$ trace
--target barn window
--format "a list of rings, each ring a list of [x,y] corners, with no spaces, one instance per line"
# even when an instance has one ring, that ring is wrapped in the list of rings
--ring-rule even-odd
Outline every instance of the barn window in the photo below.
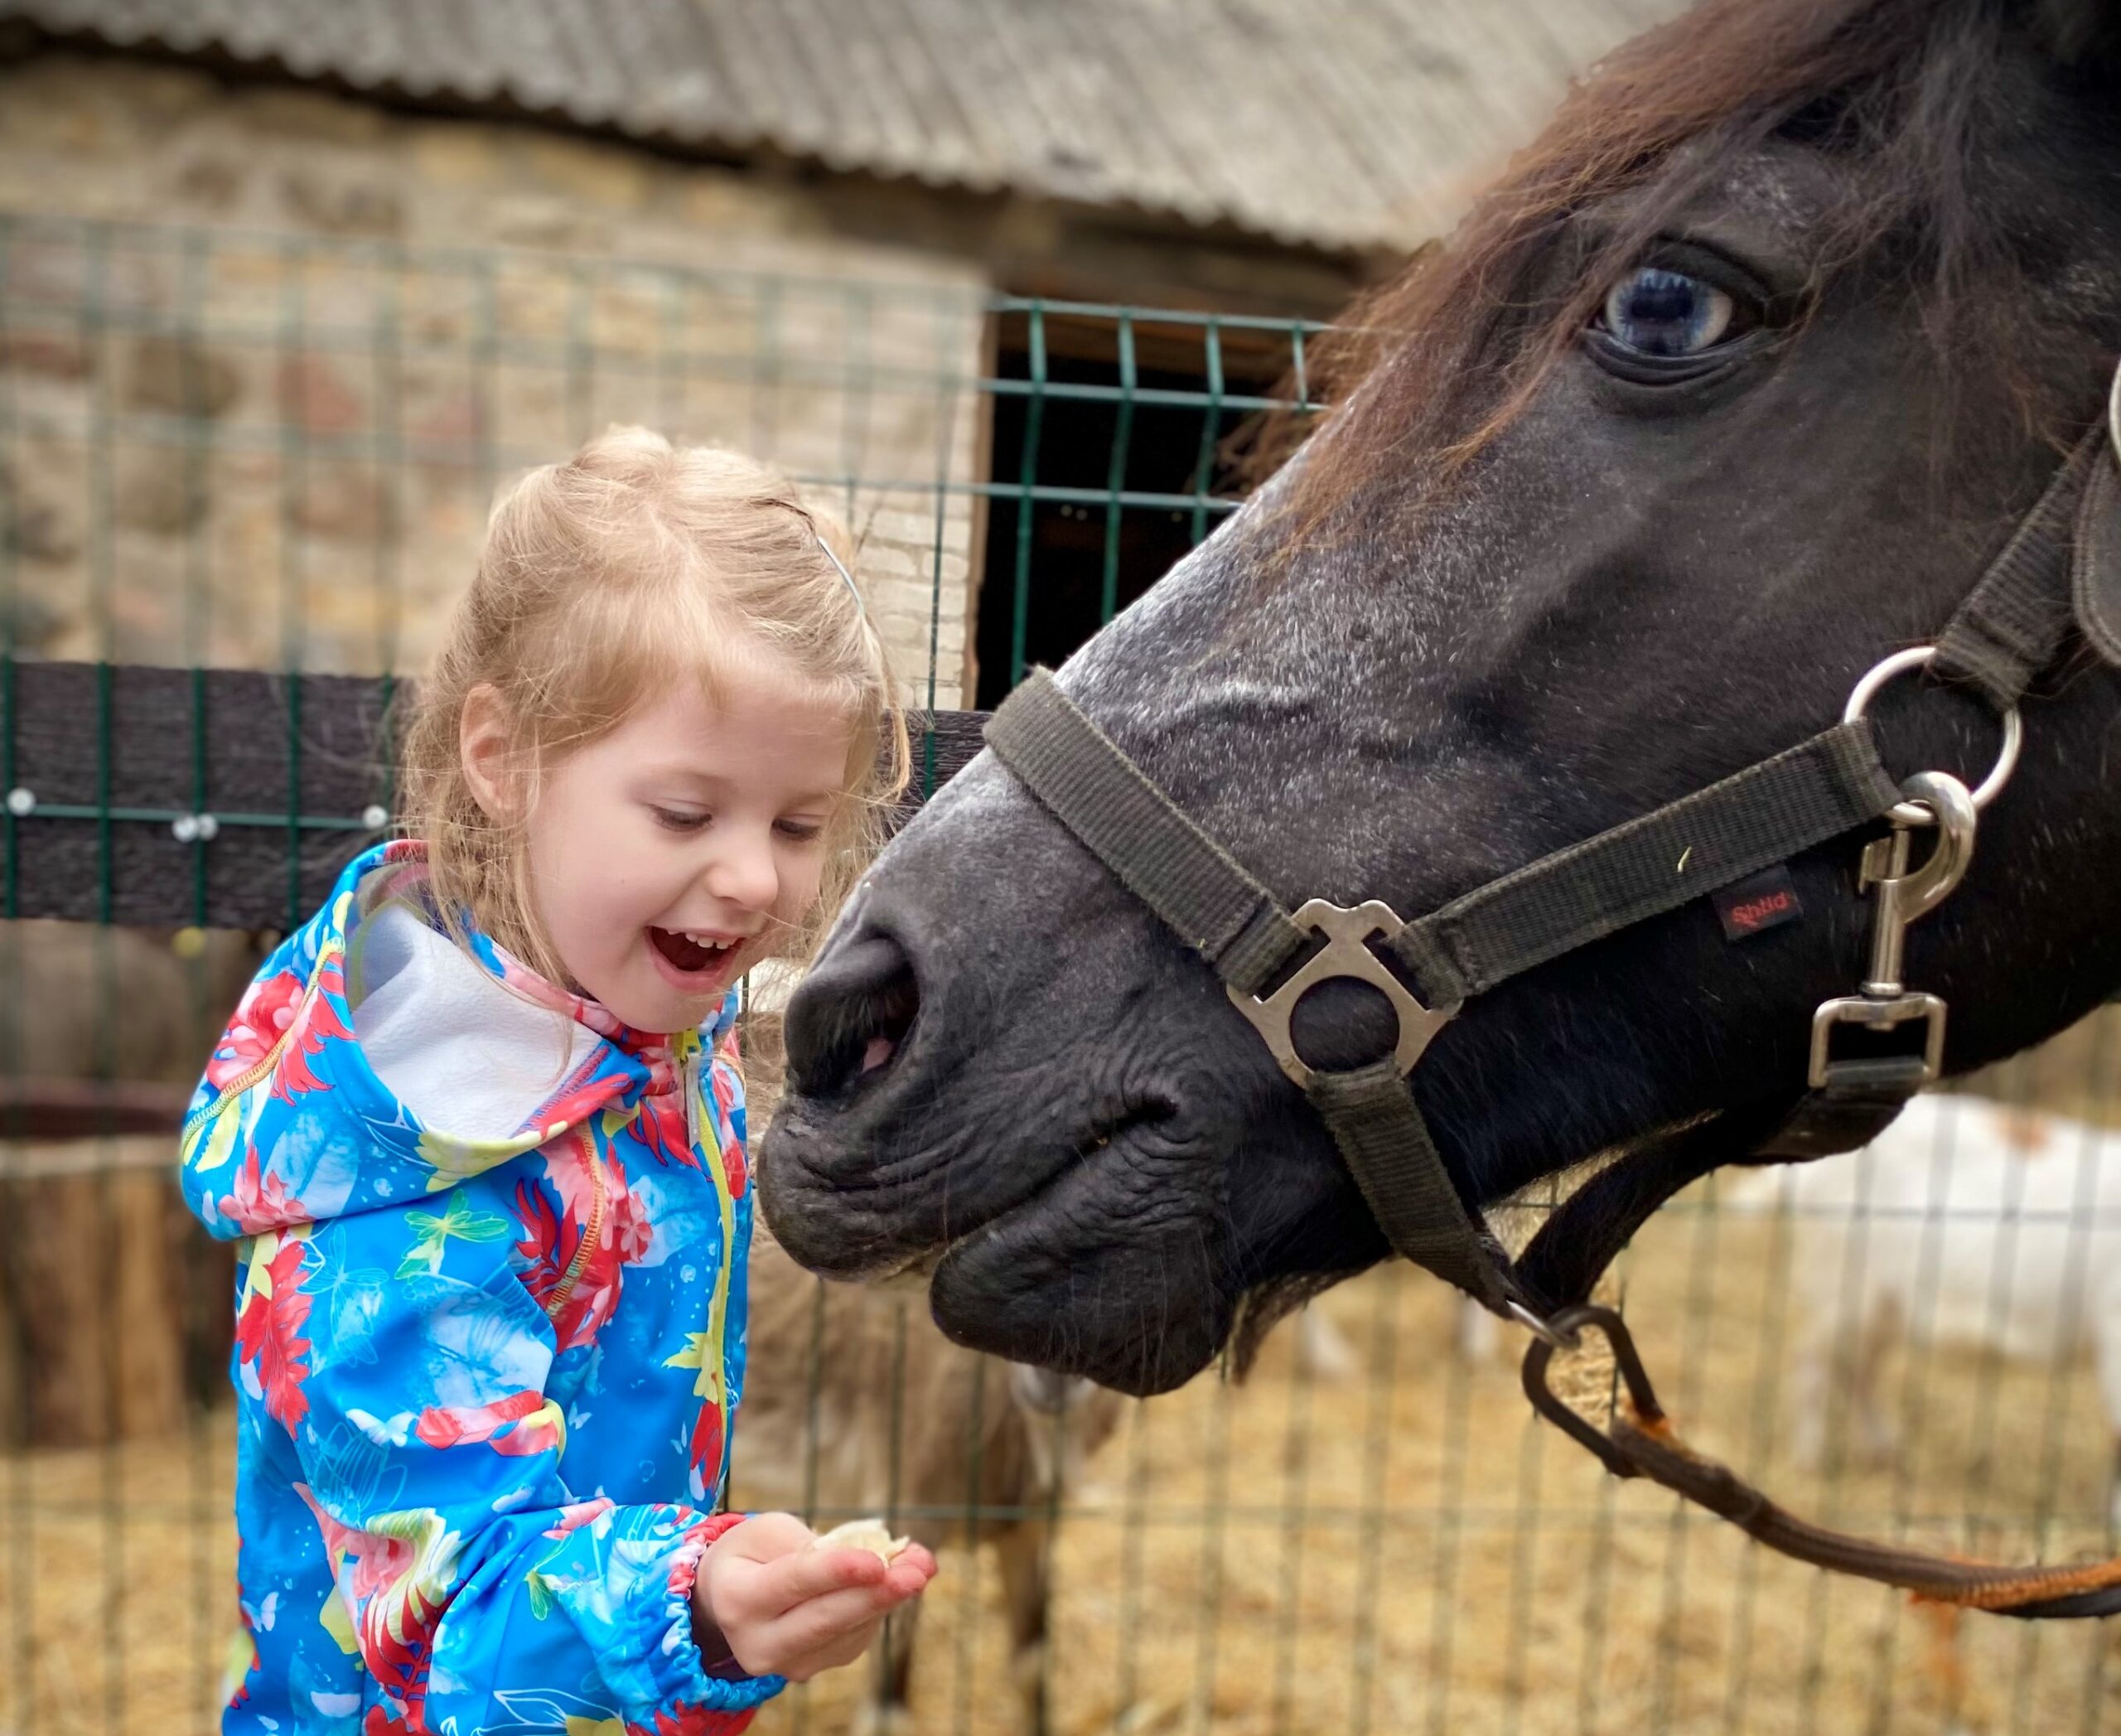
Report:
[[[1287,322],[1143,319],[1123,312],[1007,302],[993,319],[983,553],[977,601],[975,704],[992,708],[1032,665],[1057,665],[1118,610],[1134,600],[1226,515],[1237,492],[1221,449],[1230,434],[1259,411],[1301,354],[1301,338]]]

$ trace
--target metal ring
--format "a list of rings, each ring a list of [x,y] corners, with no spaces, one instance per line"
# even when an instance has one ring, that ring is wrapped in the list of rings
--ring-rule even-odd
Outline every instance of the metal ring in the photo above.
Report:
[[[1555,1350],[1569,1351],[1577,1347],[1581,1342],[1579,1332],[1573,1329],[1563,1335],[1548,1321],[1515,1298],[1505,1298],[1505,1305],[1513,1318],[1539,1340]]]
[[[1842,714],[1844,724],[1863,718],[1869,704],[1885,684],[1898,675],[1929,665],[1938,655],[1938,648],[1935,645],[1911,647],[1886,657],[1859,679]],[[2018,760],[2023,730],[2017,706],[2012,704],[2000,716],[2003,741],[1991,771],[1971,793],[1975,810],[1985,809],[2007,783]],[[1925,826],[1935,824],[1935,816],[1928,808],[1903,800],[1890,810],[1892,818],[1902,825]]]
[[[2118,462],[2121,462],[2121,364],[2118,364],[2110,389],[2108,411],[2108,427],[2114,457]]]

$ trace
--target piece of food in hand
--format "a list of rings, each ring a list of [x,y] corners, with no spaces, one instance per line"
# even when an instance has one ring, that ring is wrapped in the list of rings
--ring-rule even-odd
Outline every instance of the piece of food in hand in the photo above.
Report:
[[[906,1536],[893,1537],[879,1517],[853,1520],[816,1537],[811,1547],[817,1550],[853,1548],[866,1550],[876,1555],[888,1565],[909,1546],[911,1540]]]

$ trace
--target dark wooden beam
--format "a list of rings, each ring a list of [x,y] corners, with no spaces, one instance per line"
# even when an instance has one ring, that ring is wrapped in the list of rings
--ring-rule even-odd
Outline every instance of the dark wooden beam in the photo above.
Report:
[[[101,1141],[128,1135],[149,1134],[176,1139],[192,1094],[189,1088],[152,1081],[0,1078],[0,1180],[101,1173],[152,1163],[166,1171],[174,1161],[173,1150],[107,1149]],[[64,1142],[59,1150],[23,1150],[16,1142]]]
[[[285,930],[315,909],[347,859],[384,834],[376,820],[391,806],[395,729],[411,689],[377,679],[23,661],[0,666],[0,914],[171,928],[186,926]],[[906,812],[978,752],[983,713],[947,712],[914,716],[916,783]]]

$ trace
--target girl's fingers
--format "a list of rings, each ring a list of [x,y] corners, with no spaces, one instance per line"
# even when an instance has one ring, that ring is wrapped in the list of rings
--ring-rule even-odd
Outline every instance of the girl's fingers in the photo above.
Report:
[[[905,1600],[880,1586],[833,1591],[796,1606],[767,1625],[766,1634],[775,1651],[785,1656],[800,1656],[815,1652],[856,1632],[874,1627],[889,1610]]]
[[[795,1681],[805,1680],[825,1671],[843,1667],[858,1661],[875,1638],[878,1624],[872,1624],[792,1661],[781,1673]]]
[[[825,1550],[800,1550],[761,1564],[753,1594],[763,1613],[775,1618],[804,1603],[849,1589],[869,1589],[881,1588],[889,1575],[886,1565],[872,1551],[846,1547]]]
[[[922,1593],[934,1576],[934,1565],[921,1566],[901,1561],[893,1563],[879,1590],[888,1593],[893,1604],[906,1601]]]

